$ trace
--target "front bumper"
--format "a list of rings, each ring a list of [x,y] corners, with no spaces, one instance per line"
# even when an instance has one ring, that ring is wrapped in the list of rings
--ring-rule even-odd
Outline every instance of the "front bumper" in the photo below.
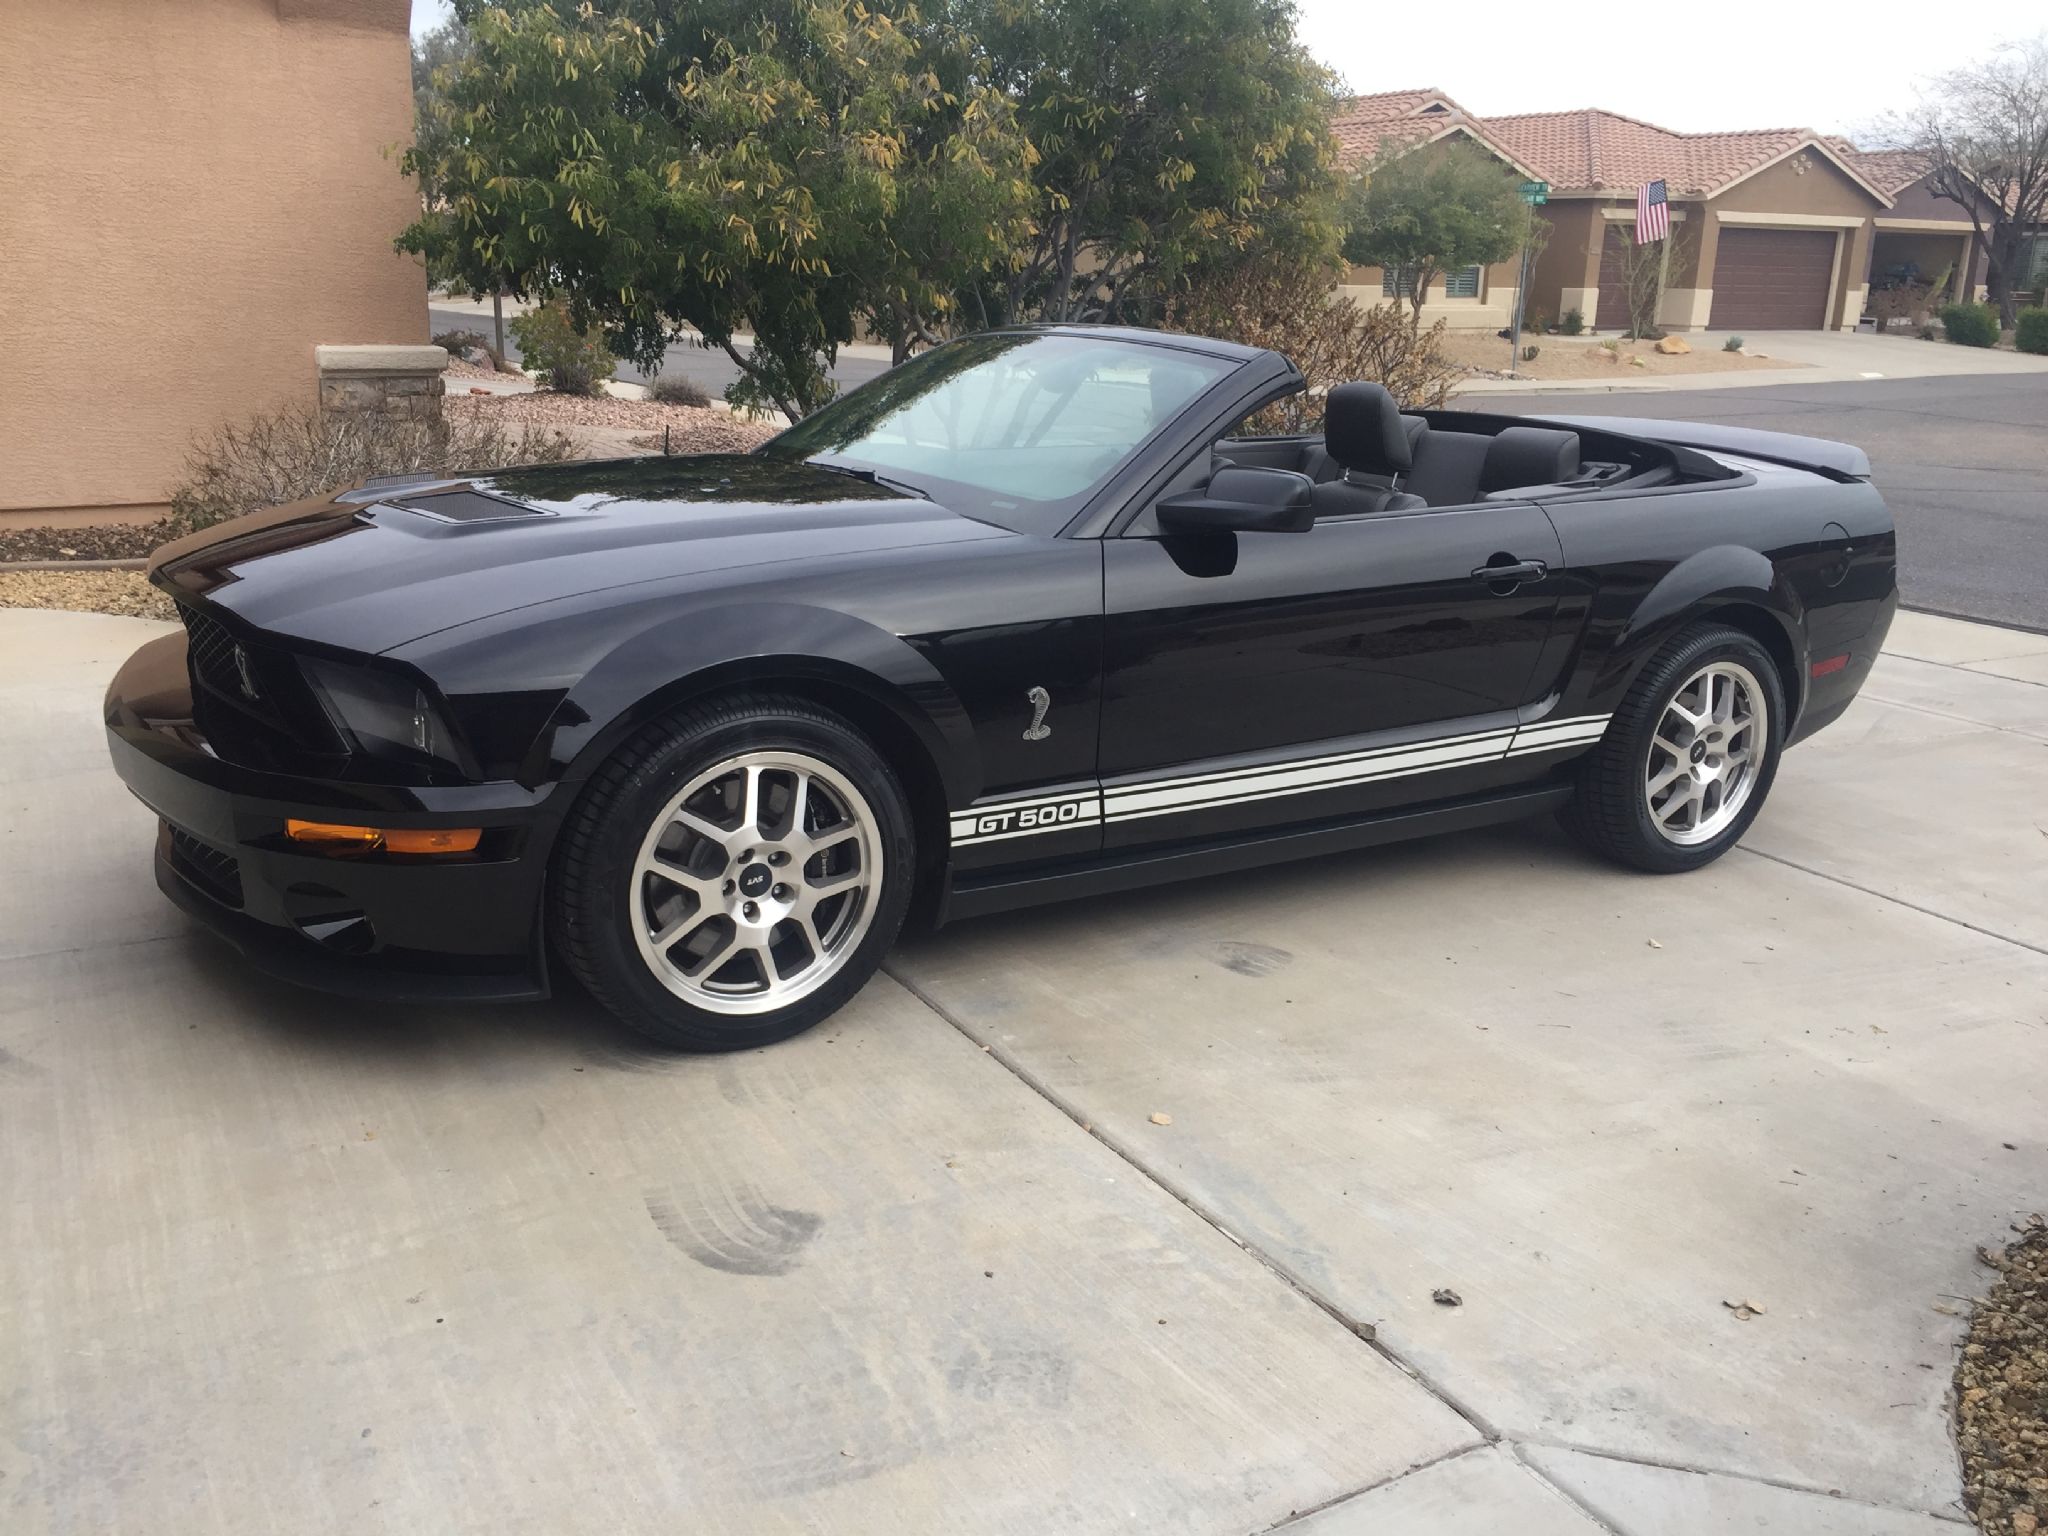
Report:
[[[228,763],[215,754],[194,723],[183,635],[169,635],[144,646],[120,669],[105,698],[105,720],[114,768],[134,794],[161,817],[155,877],[166,894],[272,975],[327,990],[391,1000],[511,999],[544,997],[548,991],[539,917],[546,856],[558,821],[554,791],[504,783],[431,788],[353,783],[273,773]],[[283,835],[287,817],[407,828],[483,827],[486,835],[477,855],[456,858],[338,857],[304,850]]]

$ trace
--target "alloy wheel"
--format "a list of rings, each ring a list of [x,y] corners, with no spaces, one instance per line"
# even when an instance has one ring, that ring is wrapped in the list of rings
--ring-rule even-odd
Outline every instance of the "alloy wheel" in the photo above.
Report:
[[[651,823],[631,872],[630,914],[633,934],[644,962],[664,987],[699,1008],[727,1014],[761,1014],[783,1008],[817,989],[845,965],[871,924],[885,871],[877,817],[849,778],[822,760],[798,751],[750,751],[727,758],[693,777]]]
[[[1649,747],[1642,789],[1651,822],[1664,840],[1684,847],[1711,841],[1736,820],[1755,788],[1768,742],[1769,722],[1765,691],[1748,667],[1723,659],[1700,668],[1677,689],[1665,706]]]

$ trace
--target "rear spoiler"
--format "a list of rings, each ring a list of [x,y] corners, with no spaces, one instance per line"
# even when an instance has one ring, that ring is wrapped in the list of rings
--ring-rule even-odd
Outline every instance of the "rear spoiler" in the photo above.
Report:
[[[1867,481],[1872,471],[1866,454],[1858,447],[1833,441],[1742,427],[1618,416],[1542,417],[1557,425],[1603,431],[1792,466],[1841,481]]]

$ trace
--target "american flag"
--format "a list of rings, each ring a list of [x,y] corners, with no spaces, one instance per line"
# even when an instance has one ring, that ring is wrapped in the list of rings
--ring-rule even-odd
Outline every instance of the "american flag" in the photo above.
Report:
[[[1636,206],[1635,243],[1642,244],[1664,239],[1669,233],[1669,215],[1666,183],[1662,178],[1648,182],[1639,189]]]

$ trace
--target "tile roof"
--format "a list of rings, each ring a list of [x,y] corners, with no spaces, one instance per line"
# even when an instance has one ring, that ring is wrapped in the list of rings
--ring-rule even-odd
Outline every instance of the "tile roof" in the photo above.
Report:
[[[1887,196],[1893,197],[1926,175],[1930,168],[1926,158],[1918,152],[1909,150],[1861,151],[1843,141],[1830,141],[1837,149],[1846,151],[1843,156],[1863,177]]]
[[[1451,124],[1463,127],[1496,152],[1561,190],[1630,193],[1646,181],[1664,177],[1674,198],[1706,198],[1807,143],[1822,143],[1887,196],[1916,177],[1891,182],[1863,169],[1866,161],[1883,160],[1885,179],[1898,175],[1888,156],[1866,156],[1802,127],[1683,134],[1600,108],[1482,118],[1469,114],[1439,92],[1416,90],[1356,98],[1339,109],[1332,122],[1345,164],[1355,164],[1376,152],[1381,141],[1418,139]],[[1432,101],[1449,103],[1448,112],[1423,115],[1422,108]]]
[[[1405,142],[1433,134],[1450,121],[1469,121],[1465,111],[1440,91],[1424,89],[1381,93],[1351,98],[1333,115],[1332,126],[1345,165],[1352,165],[1375,156],[1383,142],[1390,140]],[[1424,114],[1424,109],[1434,103],[1445,103],[1445,112]]]

